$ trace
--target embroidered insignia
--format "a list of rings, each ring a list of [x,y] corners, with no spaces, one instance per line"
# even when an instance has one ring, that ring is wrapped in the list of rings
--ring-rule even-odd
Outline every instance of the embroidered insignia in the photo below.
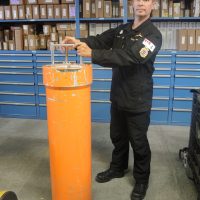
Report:
[[[154,51],[155,47],[155,46],[152,42],[145,38],[143,42],[143,45],[147,48],[152,52]]]
[[[123,30],[121,30],[119,34],[123,34]]]
[[[140,51],[141,52],[139,52],[141,57],[144,58],[146,58],[149,52],[149,49],[147,47],[143,47]]]

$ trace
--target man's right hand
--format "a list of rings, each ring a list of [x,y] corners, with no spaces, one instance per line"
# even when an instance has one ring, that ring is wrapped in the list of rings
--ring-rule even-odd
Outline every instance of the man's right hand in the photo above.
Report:
[[[64,40],[63,39],[62,44],[75,44],[80,43],[80,40],[79,40],[74,37],[66,36]],[[62,50],[66,50],[65,49],[67,50],[71,50],[75,48],[73,47],[62,47]]]

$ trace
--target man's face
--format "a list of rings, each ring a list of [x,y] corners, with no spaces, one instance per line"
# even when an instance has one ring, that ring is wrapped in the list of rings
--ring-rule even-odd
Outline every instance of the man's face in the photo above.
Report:
[[[138,17],[143,17],[150,16],[152,9],[154,8],[155,0],[132,0],[133,2],[133,3],[134,15]]]

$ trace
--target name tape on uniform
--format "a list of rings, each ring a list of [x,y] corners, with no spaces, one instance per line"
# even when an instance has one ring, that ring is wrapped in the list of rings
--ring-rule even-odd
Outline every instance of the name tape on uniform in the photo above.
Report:
[[[152,42],[145,38],[143,42],[143,43],[147,49],[148,48],[152,53],[154,51],[155,47],[155,46]]]

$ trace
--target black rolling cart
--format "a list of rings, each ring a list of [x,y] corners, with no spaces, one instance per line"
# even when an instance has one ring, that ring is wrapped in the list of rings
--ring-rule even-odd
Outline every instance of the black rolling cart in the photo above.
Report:
[[[182,148],[179,152],[179,156],[183,163],[186,170],[187,177],[193,180],[197,188],[198,192],[198,199],[196,200],[200,200],[200,89],[198,90],[191,90],[192,93],[193,91],[193,98],[191,126],[190,127],[190,134],[188,147]]]

